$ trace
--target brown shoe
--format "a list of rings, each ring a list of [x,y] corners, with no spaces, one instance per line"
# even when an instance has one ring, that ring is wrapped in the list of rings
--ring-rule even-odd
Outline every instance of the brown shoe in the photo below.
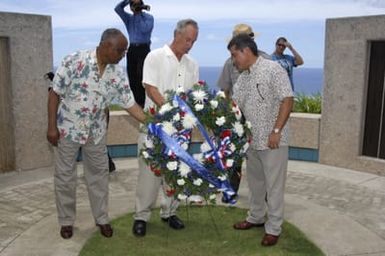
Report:
[[[97,225],[100,229],[100,233],[105,237],[109,238],[112,237],[113,233],[113,230],[110,224],[97,224]]]
[[[269,234],[265,234],[265,235],[262,240],[261,243],[262,246],[272,246],[276,244],[278,242],[279,236],[277,236]]]
[[[254,227],[264,227],[264,223],[257,223],[259,224],[249,222],[245,220],[240,222],[239,222],[233,225],[234,229],[242,230],[246,230],[251,228]]]
[[[69,225],[71,226],[61,226],[60,233],[61,237],[64,239],[68,239],[72,237],[73,235],[73,226]]]

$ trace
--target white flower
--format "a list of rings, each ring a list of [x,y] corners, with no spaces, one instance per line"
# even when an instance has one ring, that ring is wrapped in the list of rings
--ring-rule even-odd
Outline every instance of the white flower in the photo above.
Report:
[[[242,118],[242,114],[238,106],[237,105],[232,107],[232,111],[235,115],[237,120],[240,120]]]
[[[226,166],[228,167],[232,167],[234,163],[234,160],[232,159],[227,159],[226,162]]]
[[[185,185],[185,183],[186,183],[184,179],[178,179],[177,182],[178,185],[181,186]]]
[[[184,92],[184,88],[180,86],[176,89],[176,94],[179,95]]]
[[[226,121],[225,117],[223,116],[221,117],[217,117],[215,122],[218,126],[222,126]]]
[[[212,150],[210,146],[207,142],[206,140],[204,143],[202,143],[200,148],[201,152],[207,152]]]
[[[142,154],[145,159],[148,159],[150,156],[147,151],[142,151]]]
[[[215,186],[210,183],[209,184],[209,188],[215,188]]]
[[[232,111],[233,113],[240,112],[240,110],[238,106],[236,105],[232,107]]]
[[[239,112],[236,112],[235,115],[237,120],[241,120],[242,116],[242,114],[239,110]]]
[[[191,115],[186,113],[187,114],[183,117],[182,124],[183,122],[183,127],[187,129],[191,129],[195,126],[196,122],[196,118],[195,117]]]
[[[210,200],[216,199],[216,194],[211,194],[209,197]]]
[[[236,132],[239,137],[242,137],[244,133],[243,125],[239,122],[236,122],[233,124],[233,128],[235,132]]]
[[[188,143],[185,142],[180,145],[182,148],[182,149],[187,150],[188,148]]]
[[[203,163],[204,159],[203,158],[203,154],[193,154],[193,158],[197,160],[198,162]]]
[[[195,102],[203,102],[205,98],[206,100],[207,96],[207,95],[205,91],[201,90],[195,90],[197,91],[193,91],[192,94],[194,98]]]
[[[174,99],[172,102],[174,108],[180,107],[179,106],[179,105],[178,101]]]
[[[171,136],[172,135],[178,131],[176,129],[173,125],[173,123],[166,121],[167,122],[162,122],[162,124],[164,132]]]
[[[228,178],[224,175],[222,175],[218,177],[219,180],[224,181]]]
[[[248,149],[249,148],[249,144],[247,141],[243,146],[241,150],[241,153],[245,153]]]
[[[178,196],[177,196],[179,200],[186,200],[187,198],[187,196],[183,194],[178,194]]]
[[[236,150],[236,146],[232,143],[229,145],[229,149],[233,152]]]
[[[166,103],[162,105],[159,111],[159,114],[163,115],[164,114],[171,110],[173,107],[169,104],[171,103]]]
[[[218,91],[216,95],[220,97],[225,98],[226,97],[224,92],[222,91]]]
[[[178,162],[176,161],[171,161],[166,164],[168,165],[166,165],[169,170],[172,171],[176,170],[178,167]]]
[[[195,186],[200,186],[203,182],[204,181],[200,178],[196,179],[193,181],[193,183]]]
[[[196,103],[194,107],[196,111],[201,111],[204,107],[204,105],[199,103],[197,105]]]
[[[216,109],[218,105],[218,101],[214,100],[212,100],[211,99],[210,104],[213,109]]]
[[[188,199],[189,202],[192,203],[196,203],[200,204],[203,203],[204,198],[203,198],[199,195],[191,195]]]
[[[248,129],[251,129],[252,126],[250,121],[246,121],[245,124]]]
[[[181,163],[181,164],[179,168],[179,172],[182,177],[187,177],[187,175],[191,172],[191,168],[186,164],[182,162]]]
[[[179,121],[180,119],[180,115],[181,114],[177,113],[173,116],[173,121]]]
[[[154,146],[153,141],[148,137],[146,137],[145,142],[145,146],[148,148],[153,148]]]

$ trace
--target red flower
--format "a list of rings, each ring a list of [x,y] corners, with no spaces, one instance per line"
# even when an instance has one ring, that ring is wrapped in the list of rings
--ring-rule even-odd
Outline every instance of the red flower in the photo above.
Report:
[[[203,86],[207,83],[203,80],[199,80],[198,83],[199,85]]]
[[[151,165],[150,166],[151,171],[156,175],[154,176],[161,176],[161,172],[159,168],[158,170],[156,167],[157,166]]]
[[[215,158],[214,160],[213,156],[210,156],[207,160],[209,161],[207,162],[214,163],[215,162]]]
[[[81,72],[80,71],[84,68],[85,64],[84,64],[80,61],[78,62],[77,71]]]
[[[182,117],[183,118],[186,114],[186,112],[182,111],[180,113],[179,111],[180,117]]]
[[[87,107],[82,107],[81,110],[81,112],[88,112],[89,110],[89,108]]]
[[[169,197],[173,196],[175,194],[176,190],[174,189],[167,189],[166,191],[166,195]]]
[[[88,88],[88,84],[85,82],[81,84],[81,87],[86,88]]]
[[[231,130],[227,129],[223,131],[222,132],[220,136],[221,139],[223,139],[227,137],[230,137],[231,135]]]
[[[170,156],[169,154],[170,159],[174,159],[172,160],[176,159],[176,155],[173,151]]]
[[[151,115],[155,115],[156,113],[155,108],[154,107],[150,107],[150,109],[149,110]]]

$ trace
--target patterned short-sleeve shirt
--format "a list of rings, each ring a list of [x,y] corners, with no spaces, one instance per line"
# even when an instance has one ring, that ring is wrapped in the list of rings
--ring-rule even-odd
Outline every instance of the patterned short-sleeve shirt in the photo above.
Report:
[[[91,137],[96,145],[105,134],[107,125],[106,120],[105,110],[111,103],[119,105],[124,108],[128,108],[134,105],[135,102],[125,74],[122,68],[116,64],[108,64],[106,67],[102,77],[100,77],[97,63],[96,50],[91,51],[79,51],[66,57],[57,71],[52,84],[54,92],[59,95],[61,99],[58,109],[57,116],[57,124],[60,134],[60,139],[64,138],[84,145]]]
[[[258,57],[255,63],[251,66],[249,70],[241,73],[234,87],[234,93],[233,98],[239,105],[245,116],[246,120],[250,121],[252,125],[252,139],[251,148],[258,150],[264,150],[268,149],[268,138],[274,127],[279,111],[280,105],[284,98],[289,97],[294,97],[289,80],[285,70],[277,63],[273,61]],[[288,130],[286,124],[282,131],[282,135],[280,145],[288,145]]]

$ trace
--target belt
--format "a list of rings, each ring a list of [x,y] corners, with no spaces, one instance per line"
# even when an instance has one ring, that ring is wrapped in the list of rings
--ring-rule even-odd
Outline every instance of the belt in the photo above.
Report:
[[[149,46],[149,43],[130,43],[129,46],[132,47],[138,47]]]

